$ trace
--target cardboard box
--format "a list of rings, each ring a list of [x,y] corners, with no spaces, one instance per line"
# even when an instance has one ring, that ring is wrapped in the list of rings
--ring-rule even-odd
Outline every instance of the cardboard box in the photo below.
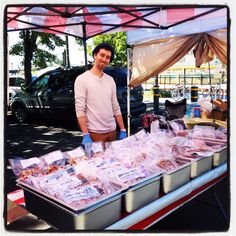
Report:
[[[213,109],[212,113],[213,111],[213,118],[217,120],[225,121],[227,118],[227,112],[225,112]]]

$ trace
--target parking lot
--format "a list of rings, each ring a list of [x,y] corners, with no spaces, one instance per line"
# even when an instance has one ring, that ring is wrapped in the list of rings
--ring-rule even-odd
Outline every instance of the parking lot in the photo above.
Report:
[[[59,149],[63,151],[71,150],[81,145],[82,135],[77,126],[73,124],[62,122],[39,120],[33,120],[29,123],[21,124],[16,123],[12,116],[8,114],[5,129],[5,158],[7,159],[13,157],[23,157],[27,158],[32,157],[37,157]],[[228,229],[228,224],[224,219],[220,211],[212,194],[212,190],[210,189],[191,201],[156,224],[151,227],[150,230],[156,232],[203,232],[224,231]],[[229,176],[215,186],[215,189],[228,215],[229,213],[230,206],[229,191]],[[11,170],[8,167],[5,177],[5,187],[7,193],[18,188],[15,184],[15,177]],[[23,218],[10,225],[11,230],[27,230],[33,223],[27,219],[25,223]],[[141,121],[140,117],[131,121],[132,132],[138,131],[141,127]],[[37,227],[32,226],[32,229],[37,229]]]

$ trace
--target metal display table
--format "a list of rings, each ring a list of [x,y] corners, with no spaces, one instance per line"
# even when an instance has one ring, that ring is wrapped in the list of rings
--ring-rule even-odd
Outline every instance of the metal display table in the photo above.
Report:
[[[179,188],[163,196],[142,208],[136,211],[126,215],[120,220],[106,228],[106,230],[139,230],[146,229],[162,219],[163,218],[179,208],[189,201],[208,189],[212,187],[226,176],[227,172],[227,164],[222,164],[224,165],[219,166],[196,178]],[[223,215],[227,221],[227,217],[221,204],[219,200],[215,194],[216,200]]]
[[[105,229],[106,230],[142,230],[148,228],[179,208],[205,191],[213,187],[220,181],[227,175],[227,164],[225,163],[192,180],[186,184],[171,192],[162,196],[156,200],[145,206],[131,213],[126,213],[122,215],[121,219],[116,222]],[[8,199],[15,203],[20,207],[25,207],[23,189],[18,190],[8,194]],[[228,220],[220,201],[217,196],[216,192],[213,192],[214,196],[219,207],[226,221]]]

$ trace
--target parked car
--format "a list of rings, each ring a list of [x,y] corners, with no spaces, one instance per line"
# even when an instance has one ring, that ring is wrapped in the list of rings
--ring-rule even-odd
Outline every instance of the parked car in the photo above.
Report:
[[[20,92],[17,93],[13,98],[10,105],[14,116],[18,122],[24,122],[27,118],[36,116],[36,117],[57,119],[70,120],[76,120],[74,96],[74,82],[77,76],[85,71],[85,67],[74,67],[69,69],[59,68],[45,73],[39,77],[27,86],[23,85]],[[126,121],[127,111],[127,68],[109,67],[104,70],[105,72],[113,77],[117,87],[117,96],[121,109],[122,114]],[[130,99],[131,116],[137,116],[146,112],[146,105],[143,101],[143,90],[142,86],[138,86],[131,90]]]
[[[25,82],[24,78],[22,76],[18,75],[9,75],[8,93],[9,95],[8,100],[8,104],[7,104],[9,108],[9,106],[13,97],[17,92],[21,90],[21,84],[24,84]]]

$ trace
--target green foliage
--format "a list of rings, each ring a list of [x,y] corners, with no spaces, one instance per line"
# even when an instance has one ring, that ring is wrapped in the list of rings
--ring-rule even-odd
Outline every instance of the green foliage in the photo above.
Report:
[[[37,53],[33,56],[33,65],[36,67],[42,68],[46,68],[48,66],[52,66],[54,64],[61,64],[62,62],[58,59],[56,55],[52,54],[45,50],[39,49],[37,49]]]
[[[23,56],[24,54],[24,47],[22,43],[23,42],[18,42],[17,44],[13,45],[9,51],[10,55]]]
[[[111,65],[116,66],[125,66],[127,65],[127,61],[126,42],[126,33],[124,32],[120,32],[116,33],[113,33],[101,35],[99,35],[93,38],[93,41],[94,47],[99,44],[104,42],[107,43],[108,43],[114,47],[115,51],[115,55],[114,59],[111,64]],[[92,57],[92,49],[90,48],[88,48],[88,54],[89,52]]]
[[[56,48],[57,47],[61,47],[65,45],[65,40],[64,40],[60,37],[57,35],[39,32],[31,31],[30,34],[29,43],[26,43],[26,41],[25,36],[23,31],[20,31],[19,35],[20,41],[11,47],[9,51],[10,55],[23,56],[23,60],[22,63],[23,65],[25,60],[29,60],[29,58],[25,58],[25,51],[24,44],[31,51],[33,56],[32,58],[32,62],[34,67],[44,68],[53,64],[63,63],[62,62],[53,52]]]
[[[23,56],[23,60],[22,64],[24,65],[24,71],[26,84],[30,83],[32,79],[32,62],[35,67],[44,68],[52,65],[59,62],[61,63],[57,57],[53,52],[55,51],[56,47],[60,47],[66,44],[65,40],[64,40],[57,35],[38,32],[26,30],[22,30],[19,34],[20,41],[16,44],[12,46],[9,52],[12,56],[13,55]]]
[[[75,37],[75,40],[78,45],[83,46],[83,40],[81,38]]]
[[[45,33],[39,33],[38,44],[46,46],[49,50],[55,50],[56,47],[61,47],[65,45],[65,40],[64,40],[60,37],[58,35]]]

